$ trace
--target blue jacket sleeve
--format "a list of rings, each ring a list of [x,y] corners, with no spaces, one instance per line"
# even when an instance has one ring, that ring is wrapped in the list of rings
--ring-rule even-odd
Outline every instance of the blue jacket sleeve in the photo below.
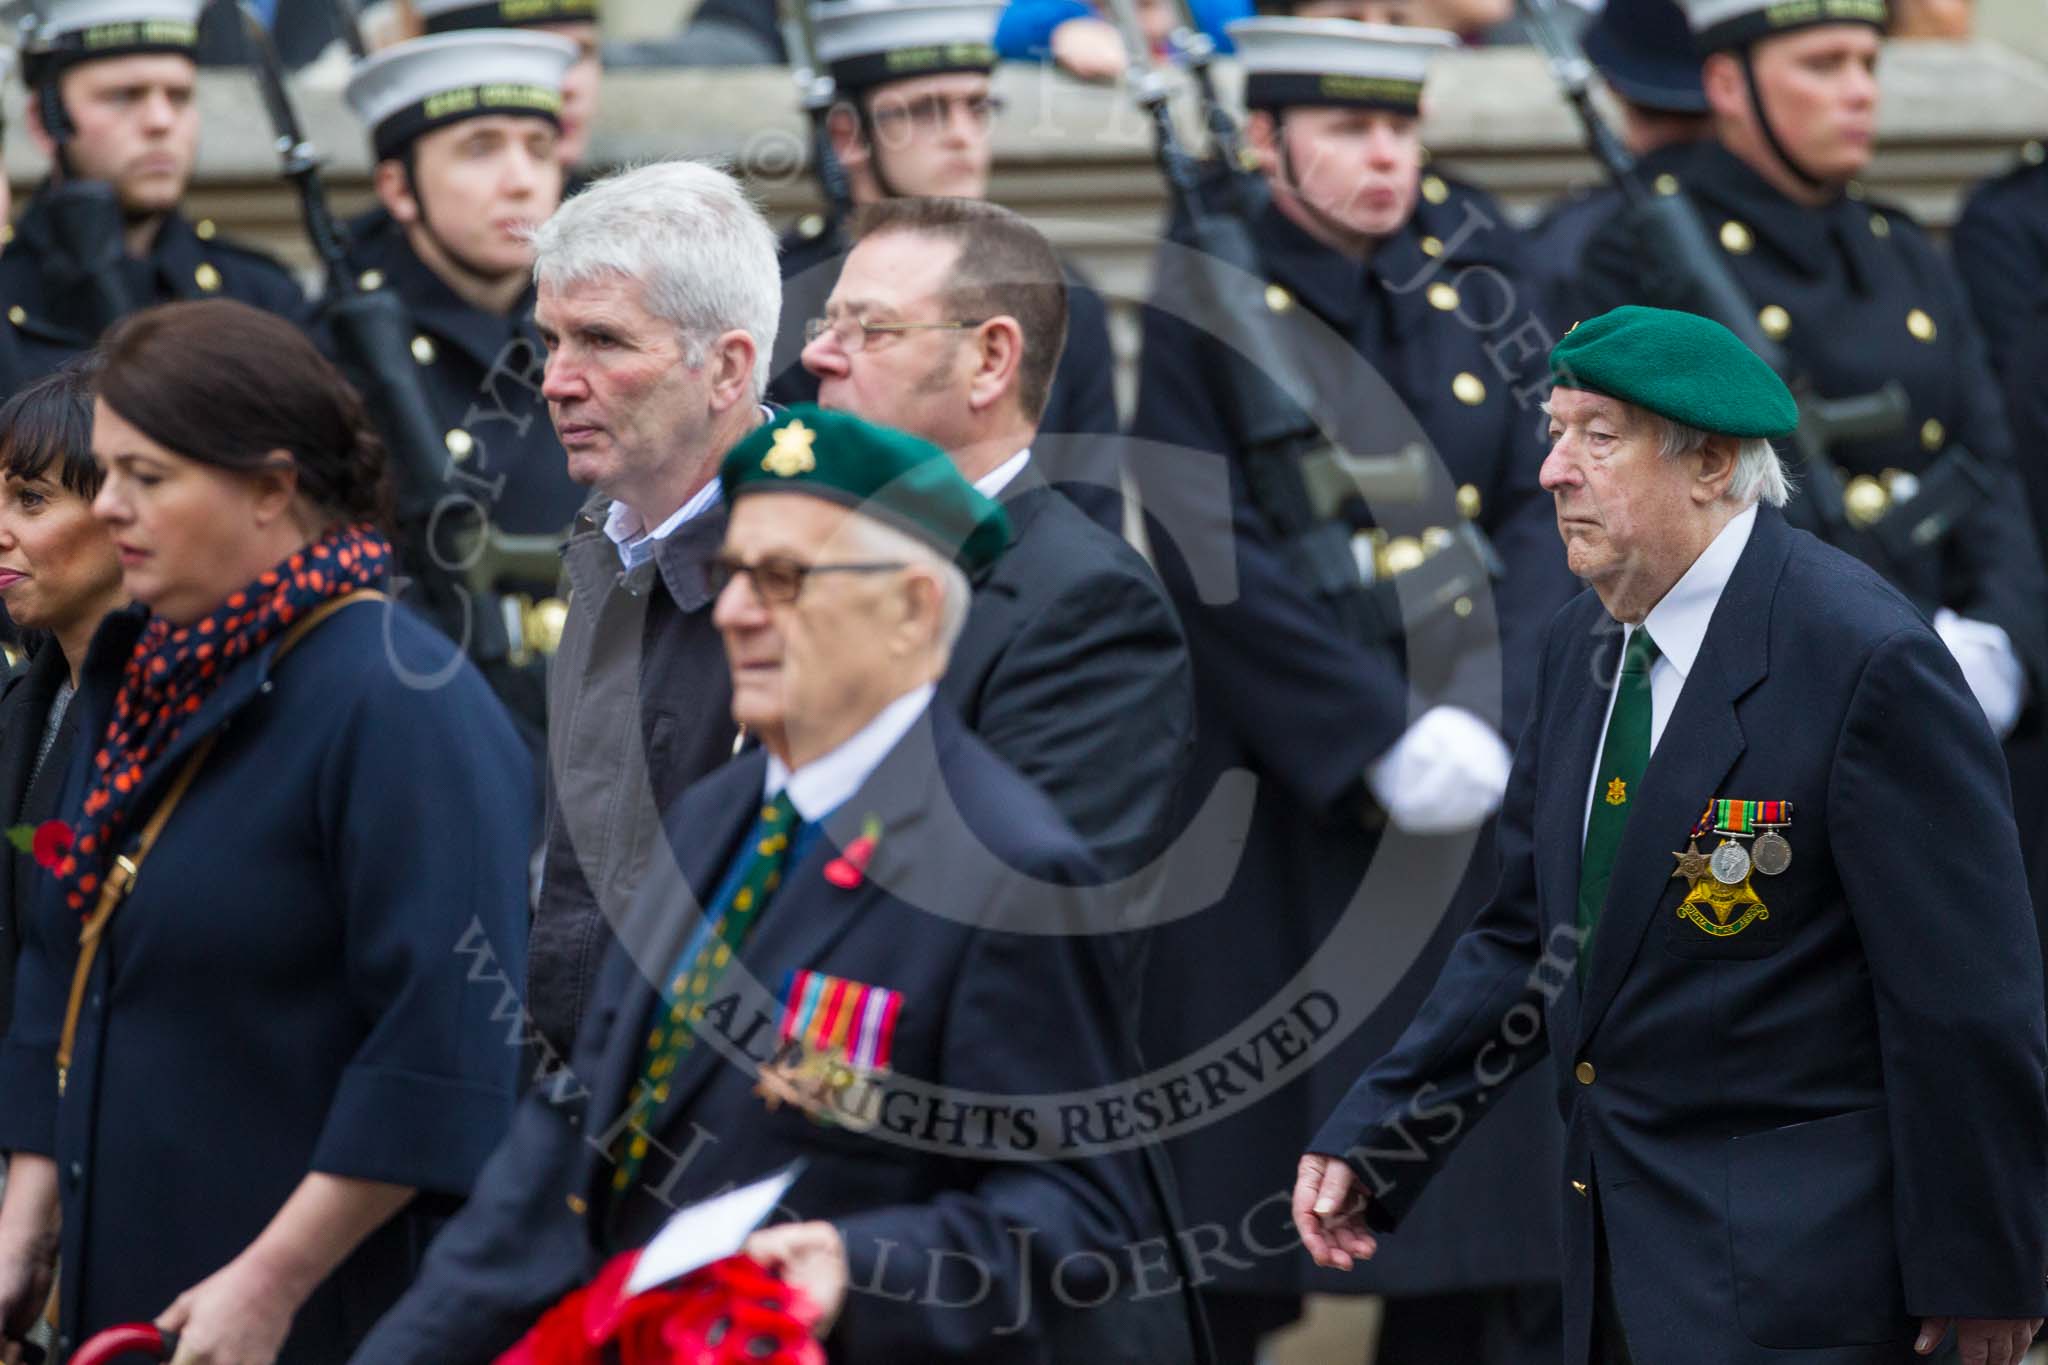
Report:
[[[530,764],[510,723],[479,677],[466,668],[444,687],[410,687],[390,669],[378,668],[357,699],[347,742],[333,746],[316,797],[330,838],[328,874],[345,908],[347,985],[367,1023],[367,1033],[343,1075],[311,1164],[320,1171],[463,1195],[510,1122],[522,1054],[520,1036],[502,1015],[497,985],[470,980],[465,946],[486,942],[512,980],[523,979],[527,914],[527,861],[533,813]]]

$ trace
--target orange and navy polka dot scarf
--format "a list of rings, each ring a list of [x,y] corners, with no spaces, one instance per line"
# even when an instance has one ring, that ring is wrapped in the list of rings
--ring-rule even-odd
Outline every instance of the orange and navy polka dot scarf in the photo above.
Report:
[[[132,801],[155,775],[156,765],[229,671],[289,629],[295,620],[324,601],[360,589],[382,586],[391,571],[391,548],[379,533],[366,524],[335,529],[229,596],[211,615],[189,626],[177,627],[160,617],[150,617],[127,662],[102,745],[96,753],[72,848],[54,870],[71,910],[90,913],[105,868],[139,818]]]

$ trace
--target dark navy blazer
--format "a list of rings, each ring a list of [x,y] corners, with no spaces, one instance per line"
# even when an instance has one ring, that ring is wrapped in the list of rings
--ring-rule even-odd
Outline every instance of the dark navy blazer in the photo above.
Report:
[[[530,1095],[468,1204],[435,1245],[419,1282],[356,1354],[361,1365],[460,1365],[491,1360],[613,1254],[646,1244],[672,1210],[803,1159],[809,1164],[783,1203],[786,1216],[834,1221],[846,1241],[853,1286],[827,1347],[838,1362],[1094,1360],[1049,1345],[1042,1277],[1066,1257],[1066,1297],[1080,1303],[1116,1290],[1086,1273],[1143,1227],[1138,1166],[1129,1156],[1086,1159],[1046,1151],[1061,1137],[887,1097],[869,1133],[768,1107],[756,1092],[756,1066],[772,1053],[788,976],[799,967],[901,992],[892,1073],[936,1085],[961,1104],[1093,1089],[1115,1077],[1124,1018],[1095,939],[1045,930],[1073,925],[1044,883],[1085,884],[1100,874],[1043,797],[1005,766],[939,702],[800,852],[737,958],[747,969],[707,1003],[707,1026],[674,1074],[639,1185],[614,1209],[609,1158],[658,1000],[649,975],[666,977],[759,811],[767,756],[758,748],[690,788],[665,817],[674,859],[656,859],[605,967],[565,1078]],[[828,882],[823,869],[873,816],[883,831],[863,882],[849,890]],[[1176,1360],[1155,1348],[1117,1359]]]
[[[1311,1147],[1348,1156],[1370,1190],[1372,1221],[1390,1229],[1505,1080],[1550,1049],[1568,1129],[1565,1170],[1549,1172],[1565,1205],[1567,1361],[1587,1361],[1593,1301],[1595,1201],[1611,1250],[1613,1291],[1636,1359],[1663,1365],[1743,1365],[1797,1358],[1847,1365],[1908,1361],[1919,1316],[2027,1317],[2048,1312],[2048,1100],[2040,963],[1999,748],[1946,648],[1904,597],[1863,566],[1762,509],[1633,802],[1607,902],[1578,984],[1575,917],[1584,811],[1621,633],[1589,592],[1558,614],[1546,642],[1535,710],[1518,753],[1500,825],[1502,875],[1494,902],[1456,948],[1426,1007],[1395,1050],[1363,1076]],[[1770,916],[1729,937],[1708,935],[1677,912],[1686,889],[1673,860],[1710,798],[1792,801],[1790,868],[1752,881]]]

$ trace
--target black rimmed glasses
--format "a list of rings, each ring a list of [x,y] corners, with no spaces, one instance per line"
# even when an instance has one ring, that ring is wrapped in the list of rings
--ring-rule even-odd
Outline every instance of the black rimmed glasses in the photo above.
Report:
[[[869,323],[849,315],[838,318],[814,317],[805,322],[804,337],[807,345],[829,333],[841,351],[851,356],[864,349],[872,334],[888,335],[913,331],[938,330],[959,331],[981,326],[988,319],[900,323]]]
[[[721,594],[734,578],[744,576],[749,579],[756,596],[762,603],[784,605],[796,602],[809,576],[820,573],[879,573],[900,570],[910,567],[905,561],[887,561],[808,564],[789,556],[769,556],[751,565],[734,556],[721,554],[709,564],[709,576],[714,595]]]

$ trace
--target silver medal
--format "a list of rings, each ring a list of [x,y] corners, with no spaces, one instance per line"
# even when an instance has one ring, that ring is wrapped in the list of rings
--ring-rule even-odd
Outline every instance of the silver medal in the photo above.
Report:
[[[1773,829],[1765,832],[1757,838],[1752,854],[1754,865],[1757,871],[1773,876],[1783,873],[1791,861],[1792,852],[1788,841]]]
[[[1727,885],[1736,885],[1742,883],[1750,872],[1751,860],[1748,852],[1740,843],[1727,839],[1718,846],[1710,857],[1710,869],[1717,881]]]

